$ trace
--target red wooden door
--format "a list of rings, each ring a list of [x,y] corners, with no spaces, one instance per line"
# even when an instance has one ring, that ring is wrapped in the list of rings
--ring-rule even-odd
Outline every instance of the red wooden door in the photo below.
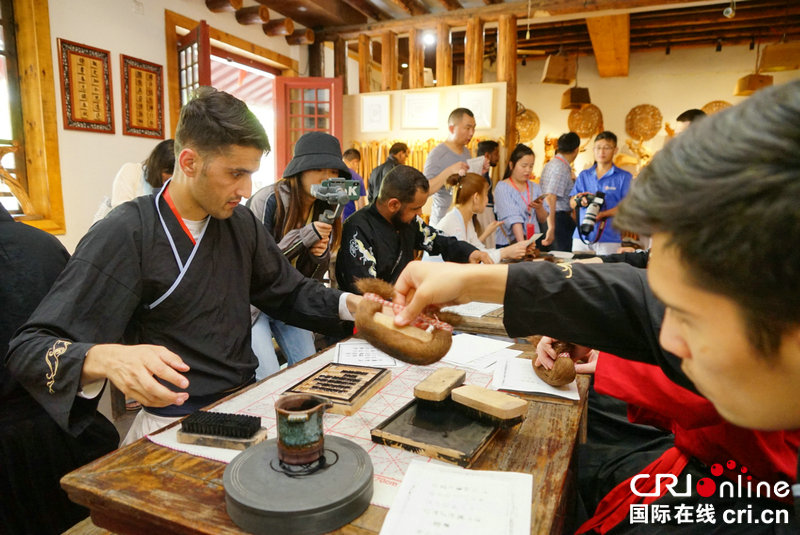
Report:
[[[200,21],[199,25],[178,40],[179,72],[179,83],[181,99],[181,105],[186,104],[194,91],[201,86],[211,86],[210,50],[209,27],[205,21]]]
[[[275,151],[279,178],[291,159],[294,144],[303,133],[311,131],[321,131],[329,133],[342,142],[342,78],[298,77],[275,77],[276,103],[276,130]]]

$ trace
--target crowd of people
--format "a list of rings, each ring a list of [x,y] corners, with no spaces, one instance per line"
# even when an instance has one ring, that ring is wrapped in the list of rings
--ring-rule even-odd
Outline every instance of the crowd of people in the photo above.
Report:
[[[28,509],[0,501],[0,521],[20,532],[60,533],[84,514],[57,486],[60,475],[116,447],[120,437],[96,407],[108,381],[143,407],[122,443],[128,443],[278,371],[281,357],[291,365],[315,353],[323,345],[352,334],[358,278],[375,277],[394,284],[404,309],[394,321],[405,325],[427,306],[474,300],[503,303],[509,336],[547,335],[538,344],[538,365],[553,366],[555,339],[576,343],[571,357],[596,376],[590,394],[589,441],[579,450],[579,505],[572,522],[578,532],[636,532],[619,510],[638,499],[630,493],[630,477],[662,470],[678,475],[701,475],[708,464],[734,457],[759,481],[796,481],[800,412],[792,401],[800,375],[800,319],[792,298],[800,265],[790,244],[798,227],[793,193],[800,183],[800,81],[760,92],[742,104],[711,118],[688,112],[677,119],[693,126],[678,133],[636,178],[614,164],[618,137],[605,130],[593,138],[593,165],[576,173],[573,168],[581,142],[573,131],[559,136],[556,155],[543,168],[540,183],[534,180],[535,151],[523,144],[509,148],[504,178],[494,183],[489,172],[500,161],[500,144],[487,140],[478,145],[484,164],[480,173],[469,172],[469,143],[477,126],[471,110],[457,107],[448,118],[448,138],[429,153],[423,171],[405,165],[409,146],[396,142],[385,161],[363,178],[355,172],[361,155],[325,132],[309,132],[298,138],[291,161],[274,184],[252,193],[252,176],[270,145],[263,127],[242,101],[207,86],[182,108],[174,139],[158,145],[144,165],[130,166],[115,182],[114,199],[82,239],[71,258],[55,240],[0,213],[4,281],[0,289],[16,314],[3,316],[0,351],[7,352],[2,375],[2,456],[4,495],[24,496]],[[531,247],[596,254],[598,262],[563,264],[520,261]],[[757,510],[790,509],[792,498],[696,501],[730,507],[749,505]],[[357,181],[346,203],[318,193],[331,177]],[[647,254],[622,254],[621,228],[651,238]],[[746,532],[789,533],[800,525],[794,515],[788,525],[748,526]],[[55,512],[45,521],[30,512],[44,506]],[[592,228],[581,224],[594,207]],[[21,260],[40,271],[15,268]],[[650,501],[669,504],[669,494]],[[431,197],[430,219],[422,214]],[[23,472],[37,483],[26,487]]]

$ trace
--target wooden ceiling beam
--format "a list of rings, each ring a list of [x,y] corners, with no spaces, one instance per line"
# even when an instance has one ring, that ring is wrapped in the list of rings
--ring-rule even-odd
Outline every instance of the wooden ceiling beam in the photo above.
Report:
[[[365,15],[339,0],[256,0],[256,2],[269,8],[309,28],[320,28],[324,27],[365,23],[367,19]]]
[[[238,9],[242,8],[243,3],[242,0],[206,0],[205,2],[208,9],[213,12],[217,13],[226,12],[232,12]]]
[[[410,29],[434,29],[440,21],[452,27],[464,27],[470,19],[479,17],[485,22],[495,22],[503,15],[513,15],[519,18],[527,17],[528,1],[513,1],[451,11],[435,14],[420,14],[412,18],[396,19],[359,25],[327,27],[318,33],[317,37],[324,40],[331,40],[339,34],[346,39],[357,39],[359,34],[378,35],[386,30],[392,30],[399,34],[407,34]],[[661,6],[691,4],[686,0],[594,0],[590,2],[583,0],[536,0],[533,14],[534,21],[542,21],[550,17],[575,15],[598,14],[611,10],[627,12],[639,8],[645,8],[656,5]],[[413,0],[391,0],[396,3],[410,2]],[[257,0],[262,1],[278,2],[282,0]]]
[[[586,21],[593,48],[599,75],[603,77],[628,76],[629,71],[630,45],[630,20],[628,14],[586,18]]]
[[[341,0],[346,4],[368,17],[374,20],[379,21],[391,20],[392,18],[389,14],[379,8],[367,0]]]
[[[235,11],[235,17],[238,23],[243,25],[256,24],[262,24],[268,22],[270,18],[269,9],[265,6],[259,5],[240,8]]]
[[[772,10],[761,12],[751,12],[739,14],[738,10],[735,18],[731,19],[723,18],[721,14],[709,15],[692,14],[688,15],[675,15],[668,17],[650,17],[644,18],[631,16],[631,28],[648,29],[699,26],[711,24],[716,24],[732,26],[751,23],[765,24],[776,23],[780,25],[786,24],[787,17],[800,16],[800,4],[784,10]]]
[[[761,41],[768,41],[770,36],[764,33],[762,27],[755,25],[742,25],[734,27],[727,27],[719,25],[710,25],[702,27],[672,28],[658,29],[651,29],[642,31],[632,28],[631,33],[631,40],[635,39],[658,38],[671,35],[678,37],[683,36],[703,35],[707,36],[722,36],[730,34],[746,34],[753,38],[757,38]],[[775,38],[780,34],[773,34]]]
[[[428,9],[422,3],[417,0],[389,0],[394,4],[407,13],[412,16],[426,15],[430,13]]]
[[[452,11],[456,10],[463,9],[463,6],[456,0],[438,0],[448,11]]]
[[[750,42],[752,38],[751,33],[742,33],[740,34],[730,34],[725,36],[707,35],[704,36],[700,34],[682,39],[676,42],[674,38],[664,37],[652,40],[631,42],[631,47],[640,50],[650,48],[661,48],[670,45],[671,47],[693,45],[713,45],[720,39],[723,46],[729,46],[745,44]],[[787,32],[787,40],[795,40],[800,39],[800,28],[796,28],[791,32]],[[762,40],[761,44],[764,45],[766,42]],[[777,41],[777,39],[774,41],[767,41],[767,43]]]

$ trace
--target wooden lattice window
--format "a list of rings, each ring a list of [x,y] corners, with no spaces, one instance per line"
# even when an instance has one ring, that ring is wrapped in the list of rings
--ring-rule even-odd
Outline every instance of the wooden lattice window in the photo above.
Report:
[[[210,50],[209,27],[205,21],[201,21],[198,25],[178,41],[179,75],[181,106],[188,102],[193,92],[201,86],[211,86]]]
[[[323,131],[335,136],[341,141],[342,135],[342,78],[302,78],[276,77],[277,123],[276,156],[279,170],[285,169],[291,158],[294,145],[301,135],[310,131]]]
[[[8,109],[11,135],[0,134],[4,141],[2,163],[11,170],[2,180],[11,190],[23,213],[19,218],[34,226],[55,233],[64,233],[65,228],[58,145],[57,119],[48,3],[37,0],[0,0],[2,31],[4,78],[2,89],[9,96],[0,98],[1,115]],[[16,152],[9,156],[12,141],[17,144]],[[25,69],[17,69],[16,64],[25,65]]]
[[[21,202],[27,200],[27,182],[25,168],[24,142],[20,101],[19,77],[17,64],[15,27],[13,13],[13,4],[11,0],[0,0],[0,181],[0,202],[12,215],[23,215]]]

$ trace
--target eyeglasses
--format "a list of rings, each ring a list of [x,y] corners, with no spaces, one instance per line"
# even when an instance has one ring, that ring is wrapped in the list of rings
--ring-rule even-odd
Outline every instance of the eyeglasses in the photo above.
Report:
[[[599,146],[595,146],[594,149],[596,151],[612,151],[616,149],[616,147],[614,146],[609,146],[601,145]]]

